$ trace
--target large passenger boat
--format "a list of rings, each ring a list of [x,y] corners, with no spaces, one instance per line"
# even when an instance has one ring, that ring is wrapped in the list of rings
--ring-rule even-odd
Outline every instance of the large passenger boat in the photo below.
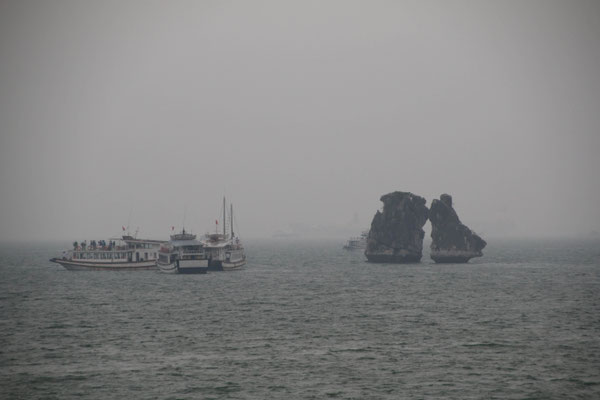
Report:
[[[223,271],[241,269],[246,263],[245,251],[239,238],[235,235],[233,227],[234,226],[233,215],[233,205],[230,205],[229,225],[230,229],[228,233],[227,227],[226,202],[224,197],[223,202],[223,229],[222,233],[217,232],[213,234],[207,234],[205,238],[202,242],[208,262],[208,270]]]
[[[183,228],[181,233],[170,236],[171,240],[160,248],[157,264],[160,271],[166,273],[193,274],[203,274],[207,272],[208,268],[208,261],[202,243],[196,239],[196,235],[188,233]]]
[[[92,240],[88,245],[87,241],[73,243],[73,249],[64,252],[62,257],[49,259],[51,262],[58,263],[68,270],[145,270],[156,269],[156,261],[159,249],[163,241],[146,239],[138,239],[129,235],[124,235],[122,238],[112,239],[107,242],[103,240],[96,241]]]

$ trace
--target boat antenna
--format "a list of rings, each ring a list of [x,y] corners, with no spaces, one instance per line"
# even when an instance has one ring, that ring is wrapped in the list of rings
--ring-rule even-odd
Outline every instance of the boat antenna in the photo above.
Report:
[[[133,210],[133,205],[130,209],[129,218],[128,216],[127,231],[127,235],[130,236],[130,232],[129,230],[131,218]]]
[[[226,234],[226,200],[224,195],[223,200],[223,235],[225,238]]]
[[[185,227],[184,229],[186,214],[187,205],[184,205],[184,212],[183,214],[182,227],[184,231]]]
[[[239,231],[240,233],[239,225],[237,225],[237,221],[235,221],[235,231],[238,232],[238,237],[237,235],[238,239],[240,236]],[[232,221],[232,225],[234,223],[233,219]]]

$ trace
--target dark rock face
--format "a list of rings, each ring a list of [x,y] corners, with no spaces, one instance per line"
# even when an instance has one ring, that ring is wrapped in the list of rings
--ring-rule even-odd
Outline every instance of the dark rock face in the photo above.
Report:
[[[372,222],[367,241],[367,247],[364,253],[370,262],[387,263],[404,263],[419,262],[422,256],[424,232],[422,228],[428,219],[428,212],[425,199],[409,192],[394,192],[382,196],[380,200],[384,203],[383,212],[377,211]]]
[[[487,244],[483,239],[473,232],[466,226],[461,223],[455,211],[452,206],[452,197],[447,194],[441,194],[440,200],[434,199],[430,208],[429,216],[432,226],[431,258],[438,263],[467,263],[471,258],[482,256],[482,250]]]

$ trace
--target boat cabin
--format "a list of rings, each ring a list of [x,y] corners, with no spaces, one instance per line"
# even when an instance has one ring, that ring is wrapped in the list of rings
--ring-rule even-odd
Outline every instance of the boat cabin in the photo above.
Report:
[[[74,242],[74,248],[70,253],[71,260],[83,260],[97,262],[117,262],[121,263],[126,262],[136,262],[157,260],[158,255],[158,251],[163,241],[144,239],[139,239],[129,236],[124,236],[121,238],[110,240],[107,244],[104,240],[98,241],[92,241],[88,245],[85,241],[79,244]]]

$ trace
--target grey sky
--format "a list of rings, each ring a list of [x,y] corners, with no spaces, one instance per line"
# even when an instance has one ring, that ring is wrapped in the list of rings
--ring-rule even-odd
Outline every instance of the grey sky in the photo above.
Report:
[[[119,233],[133,208],[131,226],[140,228],[141,236],[166,237],[174,224],[179,229],[186,208],[186,226],[200,233],[213,228],[223,193],[233,200],[242,236],[270,236],[275,230],[291,231],[290,224],[351,232],[368,226],[382,194],[396,190],[411,191],[432,200],[444,192],[452,193],[461,220],[483,235],[585,234],[600,229],[600,129],[600,3],[596,1],[267,1],[198,1],[194,2],[108,1],[3,1],[0,7],[0,240],[101,238]]]

